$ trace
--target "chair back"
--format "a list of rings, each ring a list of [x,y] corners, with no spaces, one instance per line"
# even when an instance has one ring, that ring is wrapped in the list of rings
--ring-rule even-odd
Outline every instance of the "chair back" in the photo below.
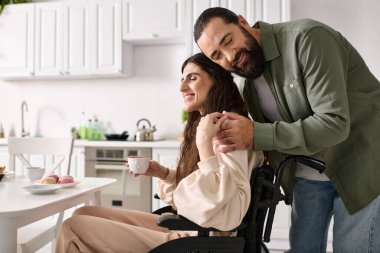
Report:
[[[37,166],[46,168],[46,172],[58,169],[57,173],[61,174],[70,175],[71,159],[74,139],[70,138],[35,137],[31,138],[15,138],[8,138],[8,151],[10,155],[10,159],[9,166],[11,170],[21,167],[20,171],[15,170],[17,174],[23,174],[24,167],[30,167]],[[17,164],[16,157],[21,163],[21,165]]]

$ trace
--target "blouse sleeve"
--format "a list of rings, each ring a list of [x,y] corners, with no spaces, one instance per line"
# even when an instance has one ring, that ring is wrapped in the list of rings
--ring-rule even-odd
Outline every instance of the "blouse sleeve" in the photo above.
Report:
[[[204,227],[212,227],[224,231],[232,230],[240,224],[248,209],[251,197],[249,179],[251,175],[253,168],[260,166],[264,159],[263,153],[250,150],[237,150],[227,153],[216,153],[216,156],[211,157],[198,163],[199,169],[182,180],[174,191],[173,196],[174,204],[179,214]]]
[[[173,206],[173,192],[175,188],[176,169],[174,166],[173,168],[169,168],[169,171],[167,176],[164,180],[158,179],[158,183],[157,194],[163,202]]]

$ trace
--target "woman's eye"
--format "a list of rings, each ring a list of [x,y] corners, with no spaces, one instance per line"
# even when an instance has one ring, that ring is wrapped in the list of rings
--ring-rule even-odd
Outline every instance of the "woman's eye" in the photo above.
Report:
[[[232,41],[232,39],[229,40],[225,42],[227,43],[224,45],[229,45]]]

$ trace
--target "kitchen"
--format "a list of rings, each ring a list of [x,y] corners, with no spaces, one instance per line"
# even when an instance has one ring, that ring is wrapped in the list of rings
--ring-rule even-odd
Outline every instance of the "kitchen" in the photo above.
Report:
[[[192,51],[192,46],[189,47],[189,34],[187,30],[180,39],[170,40],[163,40],[153,44],[150,40],[133,42],[133,55],[131,61],[133,69],[133,74],[126,78],[111,78],[107,77],[95,78],[62,78],[46,79],[37,77],[14,80],[0,80],[0,99],[2,103],[0,110],[0,120],[6,137],[13,136],[19,136],[21,131],[21,101],[28,101],[28,110],[25,122],[32,136],[69,136],[71,127],[78,127],[81,119],[81,113],[85,112],[88,117],[95,115],[105,125],[109,132],[120,133],[128,129],[131,139],[136,129],[136,122],[141,118],[146,118],[158,128],[154,135],[157,140],[176,140],[182,129],[181,116],[182,100],[179,93],[180,68],[183,61]],[[369,24],[378,24],[379,18],[375,11],[380,6],[376,0],[368,0],[358,3],[354,0],[346,1],[341,0],[331,2],[291,0],[282,2],[290,2],[290,19],[296,19],[306,17],[313,18],[323,21],[341,31],[358,49],[375,75],[380,78],[379,50],[380,34],[374,29],[370,29]],[[280,230],[289,225],[280,223],[278,233],[280,237],[287,231]],[[85,141],[83,145],[95,145]],[[228,1],[211,1],[223,3]],[[192,25],[186,24],[187,29]],[[54,2],[52,1],[37,1],[41,2]]]

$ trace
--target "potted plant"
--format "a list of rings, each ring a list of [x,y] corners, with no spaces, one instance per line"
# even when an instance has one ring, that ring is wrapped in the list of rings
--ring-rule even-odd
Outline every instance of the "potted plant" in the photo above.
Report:
[[[31,2],[31,0],[0,0],[0,14],[1,14],[5,7],[5,5],[13,3],[13,4],[24,3]]]

